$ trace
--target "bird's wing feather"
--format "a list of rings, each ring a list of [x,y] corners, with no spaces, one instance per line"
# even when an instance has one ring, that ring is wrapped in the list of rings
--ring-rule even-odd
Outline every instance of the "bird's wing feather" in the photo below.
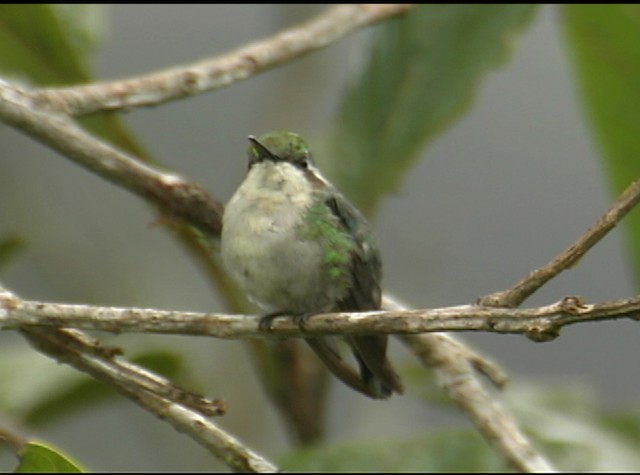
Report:
[[[327,205],[338,219],[346,232],[353,236],[355,244],[350,263],[351,285],[347,294],[336,304],[336,310],[347,311],[372,310],[380,309],[381,301],[381,263],[378,249],[372,237],[373,235],[366,220],[357,209],[342,196],[337,193],[326,201]],[[361,374],[364,381],[378,397],[389,397],[392,391],[402,393],[403,389],[399,378],[389,363],[386,358],[387,336],[383,335],[354,336],[348,339],[360,364]]]

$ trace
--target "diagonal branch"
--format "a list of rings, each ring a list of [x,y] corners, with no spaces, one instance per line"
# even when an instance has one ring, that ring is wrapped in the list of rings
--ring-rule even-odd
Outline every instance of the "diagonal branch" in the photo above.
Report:
[[[459,356],[459,343],[442,334],[431,334],[427,335],[406,335],[401,338],[425,364],[435,370],[439,384],[445,391],[468,416],[474,425],[482,435],[507,461],[518,472],[549,472],[554,470],[548,461],[540,454],[535,449],[524,433],[519,428],[514,417],[492,396],[483,388],[479,380],[475,378],[472,364]]]
[[[133,107],[152,106],[227,86],[332,44],[347,35],[364,27],[404,12],[409,8],[409,4],[356,4],[335,6],[314,19],[261,41],[250,44],[222,56],[133,78],[71,87],[39,90],[33,93],[34,100],[42,107],[76,116],[91,114],[99,111],[125,109]]]
[[[6,82],[0,81],[0,120],[52,148],[71,160],[104,178],[138,195],[159,208],[165,216],[182,221],[192,226],[208,237],[218,237],[221,228],[222,204],[214,199],[199,185],[185,180],[177,174],[162,172],[125,153],[120,151],[86,132],[62,115],[44,112],[35,107],[31,98],[27,92]]]
[[[486,441],[515,469],[522,472],[553,472],[553,467],[533,446],[526,436],[520,429],[515,419],[485,388],[477,376],[476,370],[484,374],[498,387],[503,387],[506,383],[506,377],[498,367],[479,357],[452,336],[445,333],[432,333],[420,335],[404,335],[399,337],[425,365],[434,371],[439,385],[450,398],[464,411]],[[407,306],[385,294],[383,308],[397,311],[406,310]]]
[[[252,472],[277,472],[277,467],[245,446],[229,434],[222,430],[210,421],[208,417],[224,414],[224,405],[216,400],[211,400],[179,388],[164,378],[120,358],[118,349],[106,347],[97,340],[75,329],[61,328],[53,329],[32,327],[20,329],[26,338],[41,352],[63,363],[68,364],[110,385],[140,406],[160,418],[167,421],[179,431],[187,434],[210,451],[235,471]],[[12,311],[22,301],[15,295],[0,286],[0,316]]]
[[[153,373],[122,360],[118,356],[107,350],[96,340],[76,330],[66,329],[49,330],[33,328],[22,330],[26,337],[38,350],[59,361],[70,365],[114,387],[124,395],[146,410],[160,418],[167,421],[179,431],[185,433],[210,451],[235,471],[250,472],[273,472],[278,470],[276,466],[242,444],[232,436],[222,430],[209,420],[208,416],[219,414],[220,403],[212,402],[208,411],[197,410],[187,401],[175,396],[175,392],[184,393],[184,391],[172,385]],[[162,390],[162,386],[172,388],[173,391]]]
[[[20,329],[26,338],[41,352],[59,361],[91,375],[115,388],[124,395],[146,410],[160,418],[167,421],[179,431],[185,433],[210,451],[235,471],[250,472],[273,472],[278,470],[276,466],[244,445],[210,421],[209,417],[224,414],[224,406],[219,400],[212,400],[179,388],[164,378],[120,358],[118,349],[104,346],[97,340],[75,329],[61,328],[52,329],[31,327]],[[0,318],[19,306],[22,299],[0,286]]]
[[[640,202],[640,180],[636,180],[620,195],[606,212],[600,217],[596,223],[583,234],[570,246],[544,266],[530,272],[510,289],[494,293],[480,298],[477,302],[482,305],[498,307],[517,307],[533,293],[561,272],[570,268],[576,264],[583,255],[587,252],[614,228],[620,221],[625,216]]]

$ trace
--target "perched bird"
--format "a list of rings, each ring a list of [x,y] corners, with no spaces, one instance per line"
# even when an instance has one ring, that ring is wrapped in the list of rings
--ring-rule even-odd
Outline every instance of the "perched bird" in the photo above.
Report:
[[[268,327],[275,316],[290,315],[303,320],[314,314],[338,311],[361,311],[381,309],[381,261],[371,228],[365,218],[315,167],[307,143],[295,132],[270,132],[258,138],[249,135],[249,172],[227,205],[223,217],[221,252],[224,265],[252,300],[270,314],[261,321]],[[403,393],[401,381],[386,358],[387,335],[370,335],[345,337],[359,365],[359,374],[342,358],[333,337],[318,337],[305,339],[329,369],[346,384],[367,396],[378,399],[388,398],[394,392]]]

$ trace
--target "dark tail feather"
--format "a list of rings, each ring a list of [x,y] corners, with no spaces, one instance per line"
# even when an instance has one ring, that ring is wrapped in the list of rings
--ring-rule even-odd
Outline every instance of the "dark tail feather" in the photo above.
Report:
[[[404,391],[399,377],[385,358],[387,335],[376,335],[374,336],[353,337],[347,338],[360,367],[360,375],[341,357],[334,342],[327,337],[319,338],[306,338],[305,340],[332,373],[344,383],[353,389],[369,397],[376,399],[388,399],[394,391],[400,394]]]
[[[360,366],[360,372],[363,383],[367,386],[369,395],[375,398],[389,398],[393,392],[403,394],[403,386],[399,377],[391,366],[386,357],[387,335],[375,335],[373,336],[366,336],[350,337],[348,340],[351,345]]]
[[[305,340],[331,372],[345,384],[355,390],[370,397],[375,397],[364,383],[359,374],[355,372],[353,368],[344,361],[340,355],[334,343],[326,337],[321,338],[305,338]]]

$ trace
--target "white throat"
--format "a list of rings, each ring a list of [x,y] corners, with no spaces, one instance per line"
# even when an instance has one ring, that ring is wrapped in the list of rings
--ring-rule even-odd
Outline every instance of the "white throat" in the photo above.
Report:
[[[311,204],[313,190],[313,186],[309,181],[302,170],[287,162],[274,162],[266,160],[252,166],[246,178],[233,197],[232,201],[247,200],[264,204],[268,208],[272,206],[285,205],[304,208]]]

